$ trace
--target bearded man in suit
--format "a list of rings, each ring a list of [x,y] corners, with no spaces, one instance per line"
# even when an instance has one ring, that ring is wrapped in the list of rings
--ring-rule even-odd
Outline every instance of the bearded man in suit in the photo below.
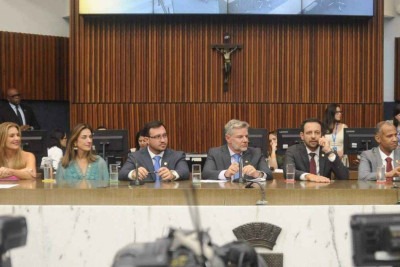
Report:
[[[303,141],[303,143],[290,146],[287,150],[285,156],[284,171],[284,175],[286,178],[286,168],[287,164],[294,164],[295,168],[295,179],[299,180],[329,183],[333,173],[336,179],[348,179],[349,175],[349,171],[343,164],[336,152],[331,149],[329,141],[323,137],[323,126],[321,121],[312,117],[302,122],[300,136]]]
[[[243,163],[242,175],[250,179],[257,178],[263,178],[269,180],[273,178],[271,170],[269,169],[264,156],[259,148],[249,147],[248,129],[250,125],[246,122],[237,120],[230,120],[225,126],[225,139],[227,143],[223,146],[212,148],[208,152],[202,175],[204,179],[239,181],[239,162]]]
[[[161,121],[153,121],[146,124],[143,129],[143,134],[144,134],[148,145],[147,148],[139,150],[130,154],[127,160],[124,164],[119,173],[119,180],[131,180],[138,179],[147,182],[155,182],[189,179],[189,169],[186,161],[185,160],[185,153],[181,151],[177,151],[167,148],[168,142],[168,136],[165,127]]]

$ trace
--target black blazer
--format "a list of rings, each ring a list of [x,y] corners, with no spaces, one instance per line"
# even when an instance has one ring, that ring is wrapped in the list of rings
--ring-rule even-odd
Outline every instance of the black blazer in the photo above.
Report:
[[[309,173],[309,158],[307,152],[306,147],[303,143],[290,146],[287,150],[285,156],[284,171],[284,175],[286,178],[286,165],[290,163],[295,164],[295,179],[299,180],[301,175],[304,173]],[[331,174],[334,173],[336,179],[348,179],[349,175],[349,172],[337,155],[335,160],[332,163],[320,148],[319,159],[319,169],[320,175],[326,177],[331,178]]]
[[[21,126],[19,122],[18,118],[15,112],[11,107],[8,102],[6,103],[1,105],[0,110],[0,123],[7,122],[13,122]],[[26,122],[26,124],[32,126],[35,130],[39,130],[40,126],[37,121],[35,115],[33,111],[30,107],[23,104],[20,104],[24,114]]]
[[[218,180],[218,176],[221,171],[228,169],[231,164],[231,158],[227,144],[223,146],[212,148],[209,150],[202,174],[203,179]],[[271,170],[269,169],[264,156],[259,148],[248,147],[248,149],[242,154],[243,162],[244,166],[248,165],[252,165],[256,169],[263,172],[267,175],[266,179],[269,180],[273,179]]]

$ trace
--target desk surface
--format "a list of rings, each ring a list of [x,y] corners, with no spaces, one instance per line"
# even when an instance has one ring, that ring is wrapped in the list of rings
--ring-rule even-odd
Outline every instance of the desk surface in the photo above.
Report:
[[[159,188],[153,183],[147,183],[141,186],[130,186],[129,182],[123,181],[116,185],[112,185],[90,181],[80,181],[75,184],[62,184],[44,183],[40,180],[33,181],[19,181],[17,186],[7,189],[1,189],[0,198],[0,204],[5,205],[183,205],[187,204],[186,196],[190,191],[192,185],[190,181],[185,181],[162,183]],[[268,205],[367,205],[396,204],[399,200],[399,190],[396,184],[391,183],[385,184],[378,184],[374,182],[366,182],[350,180],[343,181],[339,180],[327,184],[297,181],[291,185],[280,179],[275,179],[264,184]],[[257,201],[261,199],[261,189],[256,185],[252,188],[245,188],[245,184],[226,182],[219,183],[202,183],[196,188],[198,205],[255,205]],[[14,182],[1,182],[5,184]]]

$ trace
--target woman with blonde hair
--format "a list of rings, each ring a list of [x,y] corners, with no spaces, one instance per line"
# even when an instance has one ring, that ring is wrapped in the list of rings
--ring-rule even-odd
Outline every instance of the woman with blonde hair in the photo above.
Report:
[[[5,122],[0,125],[0,179],[36,179],[36,161],[35,157],[32,153],[21,150],[21,132],[20,128],[17,124],[10,122]]]
[[[103,158],[94,154],[92,147],[93,141],[92,137],[93,131],[89,125],[81,123],[76,126],[72,131],[69,138],[65,154],[60,163],[57,170],[56,175],[57,180],[63,179],[68,180],[84,179],[89,180],[109,180],[109,175],[107,165]]]

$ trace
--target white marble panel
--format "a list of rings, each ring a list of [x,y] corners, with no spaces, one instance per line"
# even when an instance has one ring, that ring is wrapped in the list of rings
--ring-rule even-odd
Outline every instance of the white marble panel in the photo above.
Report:
[[[114,256],[119,249],[131,242],[149,242],[166,235],[170,226],[186,229],[194,229],[187,206],[138,206],[132,207],[124,206],[31,206],[0,206],[0,215],[21,215],[27,217],[28,227],[28,239],[27,246],[11,250],[13,266],[55,266],[59,267],[68,266],[111,266]],[[267,222],[280,226],[282,230],[273,252],[284,252],[284,266],[308,267],[313,266],[353,266],[351,259],[351,247],[350,216],[354,214],[375,213],[400,213],[400,206],[225,206],[203,206],[199,207],[202,227],[209,230],[214,243],[222,245],[236,239],[231,230],[240,225],[251,222]]]

